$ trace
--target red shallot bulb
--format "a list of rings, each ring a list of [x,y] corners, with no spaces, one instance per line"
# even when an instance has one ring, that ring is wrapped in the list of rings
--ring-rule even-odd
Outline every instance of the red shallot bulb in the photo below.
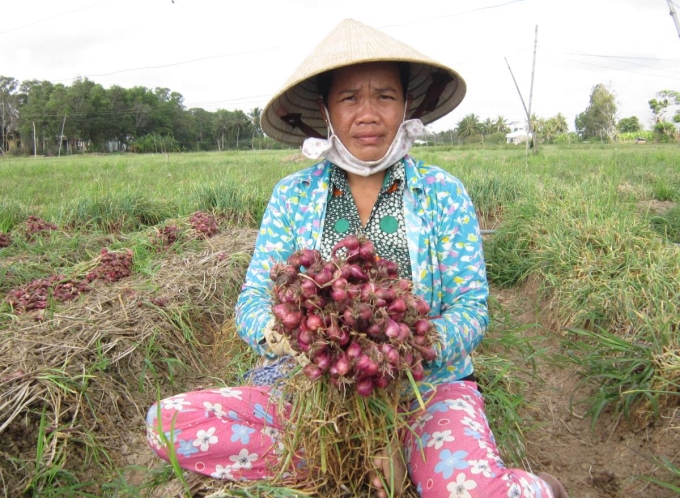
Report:
[[[366,397],[370,396],[373,392],[374,388],[373,381],[370,377],[365,377],[367,378],[362,378],[357,381],[356,388],[358,394],[362,396]]]

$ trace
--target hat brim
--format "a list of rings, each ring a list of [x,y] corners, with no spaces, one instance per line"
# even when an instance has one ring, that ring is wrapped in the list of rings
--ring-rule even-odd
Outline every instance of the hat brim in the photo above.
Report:
[[[351,20],[346,20],[323,41],[265,106],[261,118],[262,130],[271,138],[292,145],[301,145],[308,136],[302,130],[281,119],[284,115],[300,115],[301,122],[310,127],[323,137],[327,136],[327,126],[317,104],[321,97],[317,84],[317,76],[332,70],[353,65],[372,62],[406,62],[410,64],[408,94],[412,99],[406,114],[408,118],[420,106],[433,82],[433,75],[443,73],[449,77],[449,81],[431,110],[419,117],[424,124],[433,122],[447,114],[460,104],[466,93],[466,83],[456,71],[421,54],[414,49],[378,31]]]

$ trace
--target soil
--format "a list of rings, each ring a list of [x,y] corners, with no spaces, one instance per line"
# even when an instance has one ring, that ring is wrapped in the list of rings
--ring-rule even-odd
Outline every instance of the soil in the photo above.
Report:
[[[589,418],[570,407],[579,379],[570,367],[556,367],[554,362],[544,359],[538,361],[536,375],[526,379],[525,407],[522,415],[525,420],[524,434],[528,461],[535,472],[543,471],[553,474],[564,484],[572,498],[596,498],[641,497],[668,498],[678,496],[673,492],[643,480],[640,476],[651,476],[669,482],[672,478],[652,457],[664,457],[678,465],[680,461],[680,407],[676,406],[664,409],[658,421],[651,426],[635,430],[618,414],[604,413],[593,428]],[[515,289],[493,290],[492,294],[517,321],[524,324],[541,323],[541,310],[527,293]],[[556,332],[540,327],[527,329],[526,334],[535,334],[535,348],[544,348],[547,358],[558,351],[559,338]]]
[[[637,204],[638,208],[641,212],[649,212],[653,214],[662,214],[677,206],[677,203],[670,201],[661,201],[654,199],[642,201]]]

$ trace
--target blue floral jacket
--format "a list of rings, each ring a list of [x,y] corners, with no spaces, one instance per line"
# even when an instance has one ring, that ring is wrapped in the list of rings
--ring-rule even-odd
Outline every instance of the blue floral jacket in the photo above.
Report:
[[[487,299],[488,291],[480,232],[474,208],[461,182],[440,167],[424,164],[405,156],[406,186],[404,193],[404,207],[414,291],[430,303],[440,341],[437,358],[425,367],[426,382],[436,384],[453,381],[470,375],[474,370],[469,356],[482,339],[488,323]],[[264,215],[245,283],[236,305],[236,321],[238,332],[247,343],[262,355],[267,355],[266,345],[261,345],[264,329],[271,316],[269,270],[274,262],[285,261],[292,252],[304,248],[319,249],[328,194],[331,163],[325,161],[286,177],[276,185]]]

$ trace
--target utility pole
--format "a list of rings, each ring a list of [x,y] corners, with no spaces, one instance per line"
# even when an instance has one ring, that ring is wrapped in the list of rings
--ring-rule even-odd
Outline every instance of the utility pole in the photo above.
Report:
[[[38,158],[37,157],[37,145],[36,136],[35,125],[34,121],[32,122],[33,128],[33,132],[34,150],[34,159]]]
[[[535,69],[536,56],[537,38],[538,27],[536,24],[533,61],[530,92],[529,107],[526,105],[518,85],[511,68],[506,57],[505,60],[520,98],[526,115],[527,123],[527,129],[526,152],[528,156],[529,138],[530,133],[534,142],[534,153],[538,152],[537,145],[537,141],[532,133],[531,120],[531,103],[533,92],[533,88]]]
[[[62,124],[61,134],[60,137],[59,150],[58,157],[60,157],[61,148],[62,148],[63,139],[63,135],[66,117],[66,113]]]
[[[532,131],[531,118],[531,111],[533,91],[536,59],[537,45],[537,41],[538,25],[536,25],[535,30],[535,38],[533,58],[530,91],[529,99],[528,116],[528,129],[530,134],[533,141],[533,145],[534,153],[538,153],[538,143],[537,139]]]
[[[678,16],[675,10],[672,0],[667,0],[667,4],[668,4],[670,10],[670,14],[674,21],[679,37],[680,37],[680,21],[678,20]]]

